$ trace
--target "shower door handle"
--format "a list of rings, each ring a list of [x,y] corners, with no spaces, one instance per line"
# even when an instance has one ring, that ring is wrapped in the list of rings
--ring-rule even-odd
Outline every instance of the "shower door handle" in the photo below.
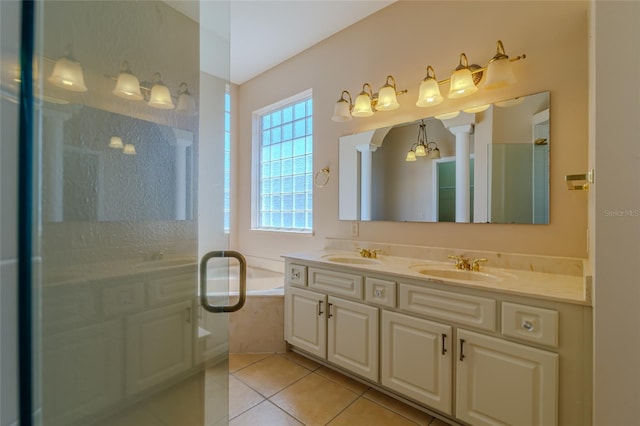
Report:
[[[244,305],[246,298],[246,260],[242,254],[236,251],[213,251],[205,254],[200,261],[200,304],[206,311],[214,313],[229,312],[234,312],[240,310]],[[207,294],[207,262],[213,258],[235,258],[239,263],[239,298],[236,304],[232,305],[215,306],[209,304]]]

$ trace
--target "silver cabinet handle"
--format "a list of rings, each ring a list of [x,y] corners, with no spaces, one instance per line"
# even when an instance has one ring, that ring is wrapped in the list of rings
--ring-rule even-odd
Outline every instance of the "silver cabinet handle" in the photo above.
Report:
[[[320,317],[323,313],[322,308],[323,301],[321,300],[320,300],[318,302],[318,314]]]
[[[328,314],[328,318],[330,318],[334,315],[331,314],[331,306],[333,305],[332,303],[328,303],[328,308],[327,312]]]
[[[465,341],[464,339],[460,339],[460,347],[459,360],[462,361],[463,361],[465,357],[464,352],[464,345]]]
[[[234,312],[240,310],[244,305],[246,298],[246,260],[242,254],[236,251],[212,251],[204,255],[200,262],[200,304],[206,311],[214,313],[229,312]],[[238,261],[240,266],[239,287],[239,298],[237,303],[233,305],[214,306],[209,304],[207,294],[207,262],[213,258],[234,258]]]
[[[535,331],[534,330],[534,326],[532,322],[525,320],[523,320],[521,326],[522,324],[522,328],[529,332]]]

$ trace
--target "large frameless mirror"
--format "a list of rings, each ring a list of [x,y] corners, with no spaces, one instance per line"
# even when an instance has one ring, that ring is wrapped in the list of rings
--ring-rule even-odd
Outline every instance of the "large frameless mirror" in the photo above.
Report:
[[[549,91],[493,103],[484,111],[473,113],[462,113],[454,118],[428,118],[342,137],[340,141],[340,220],[361,220],[407,222],[451,222],[549,224],[549,116],[550,110]]]

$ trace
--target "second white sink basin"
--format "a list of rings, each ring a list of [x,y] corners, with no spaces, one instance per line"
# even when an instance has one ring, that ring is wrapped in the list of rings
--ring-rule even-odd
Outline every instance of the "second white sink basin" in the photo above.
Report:
[[[506,278],[516,278],[516,275],[501,271],[470,271],[457,269],[453,266],[420,265],[416,265],[411,267],[412,270],[420,274],[437,278],[450,279],[463,281],[480,282],[498,282],[502,281]]]

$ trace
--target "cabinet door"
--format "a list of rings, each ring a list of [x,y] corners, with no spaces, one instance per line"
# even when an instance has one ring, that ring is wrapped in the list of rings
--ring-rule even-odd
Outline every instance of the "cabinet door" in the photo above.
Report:
[[[327,309],[328,345],[327,343],[328,360],[357,374],[374,381],[378,381],[378,347],[379,341],[378,308],[329,296]]]
[[[194,331],[193,308],[191,301],[182,302],[142,312],[127,318],[126,337],[126,391],[128,395],[132,394],[167,380],[189,369],[192,365],[192,347]]]
[[[326,358],[326,324],[325,320],[326,300],[326,296],[318,293],[293,287],[289,287],[287,291],[287,317],[286,332],[287,340],[290,344],[315,355]]]
[[[43,341],[43,389],[51,397],[44,400],[43,411],[46,424],[66,425],[83,418],[90,418],[94,413],[119,401],[122,396],[122,323],[118,320],[111,320],[51,336]]]
[[[548,426],[557,424],[558,372],[558,355],[553,353],[464,330],[458,330],[457,385],[457,401],[456,417],[473,425],[535,425]]]
[[[406,396],[448,414],[452,413],[452,352],[451,348],[452,340],[452,328],[449,326],[393,312],[383,311],[381,325],[381,383],[385,386]]]

